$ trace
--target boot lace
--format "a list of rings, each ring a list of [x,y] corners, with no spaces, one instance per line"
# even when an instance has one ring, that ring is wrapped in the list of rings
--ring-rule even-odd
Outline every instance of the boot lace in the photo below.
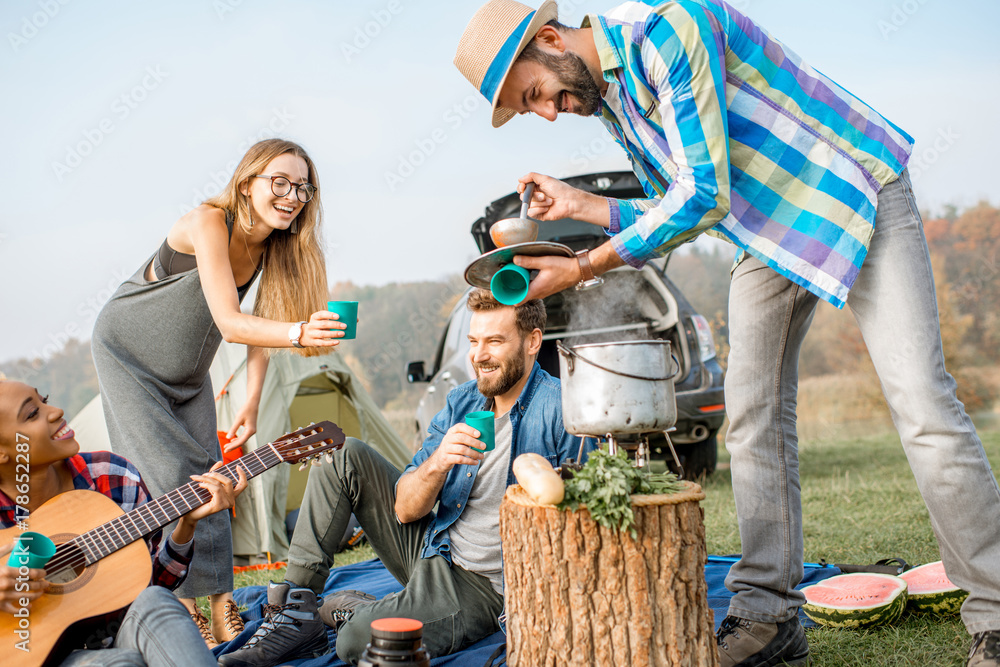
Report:
[[[209,620],[197,608],[195,611],[191,613],[191,616],[199,630],[200,634],[207,645],[212,646],[217,645],[212,634]]]
[[[300,628],[302,622],[283,613],[285,609],[296,605],[276,605],[267,603],[263,605],[263,611],[265,615],[264,621],[247,643],[243,648],[249,649],[255,645],[265,637],[283,625],[293,625]]]
[[[331,620],[338,624],[344,623],[352,617],[354,613],[353,609],[340,608],[331,610],[330,614]]]
[[[720,627],[717,637],[717,643],[723,650],[728,650],[729,646],[726,640],[730,637],[734,639],[740,639],[740,627],[749,630],[752,625],[751,621],[733,616],[727,616],[723,621]]]
[[[242,633],[245,627],[242,617],[240,615],[238,605],[233,600],[227,600],[224,607],[225,623],[225,629],[230,635],[234,636]]]

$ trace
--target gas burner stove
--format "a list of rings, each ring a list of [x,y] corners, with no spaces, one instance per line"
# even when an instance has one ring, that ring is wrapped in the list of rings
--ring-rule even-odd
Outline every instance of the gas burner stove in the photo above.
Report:
[[[672,443],[669,433],[676,432],[676,427],[671,427],[663,431],[655,431],[637,434],[617,434],[607,433],[602,436],[594,435],[581,435],[581,445],[577,461],[582,459],[586,438],[594,438],[600,447],[606,443],[610,454],[615,455],[620,447],[634,458],[635,467],[644,467],[649,462],[650,454],[649,437],[663,433],[676,466],[681,473],[679,477],[683,478],[683,467]],[[568,460],[561,465],[561,469],[577,469],[581,467],[576,461]]]

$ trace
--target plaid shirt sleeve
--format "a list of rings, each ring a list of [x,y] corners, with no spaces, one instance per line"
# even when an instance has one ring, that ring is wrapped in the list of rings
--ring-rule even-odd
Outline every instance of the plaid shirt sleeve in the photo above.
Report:
[[[68,460],[74,471],[74,484],[76,488],[95,490],[111,498],[126,512],[130,511],[150,501],[150,494],[135,466],[125,459],[109,452],[81,453]],[[186,576],[193,550],[193,539],[184,545],[177,545],[171,537],[162,542],[162,534],[159,530],[146,537],[153,564],[151,584],[174,590],[180,585]]]
[[[642,25],[642,35],[632,35],[640,49],[641,74],[658,104],[662,125],[649,140],[660,156],[659,190],[665,194],[658,200],[613,201],[612,227],[621,230],[610,240],[618,254],[630,265],[640,267],[648,260],[663,255],[715,225],[730,212],[730,163],[725,92],[724,35],[701,7],[693,3],[677,2],[660,4]],[[641,116],[648,116],[649,110],[632,109]],[[668,184],[662,176],[664,171],[671,177]]]

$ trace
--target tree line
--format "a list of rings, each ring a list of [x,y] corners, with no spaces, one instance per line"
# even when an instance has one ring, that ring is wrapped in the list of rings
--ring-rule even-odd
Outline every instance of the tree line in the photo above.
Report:
[[[924,225],[934,271],[947,367],[959,383],[959,395],[971,411],[991,407],[997,398],[996,367],[1000,361],[1000,209],[983,202],[960,213],[953,207],[947,207],[941,216],[926,216]],[[408,385],[405,373],[407,361],[423,360],[432,371],[438,344],[451,310],[466,287],[459,276],[443,280],[371,286],[343,282],[333,285],[330,299],[359,301],[359,339],[343,342],[338,350],[379,405],[389,410],[412,409],[427,385]],[[720,361],[725,365],[728,352],[727,303],[734,248],[722,241],[711,241],[688,246],[669,260],[668,274],[696,309],[712,323]],[[869,379],[875,395],[880,391],[862,339],[848,308],[841,311],[821,301],[801,354],[800,373],[803,378],[831,375],[858,374]],[[88,342],[71,340],[61,351],[44,360],[21,359],[0,364],[0,372],[9,378],[27,380],[73,416],[99,391]]]

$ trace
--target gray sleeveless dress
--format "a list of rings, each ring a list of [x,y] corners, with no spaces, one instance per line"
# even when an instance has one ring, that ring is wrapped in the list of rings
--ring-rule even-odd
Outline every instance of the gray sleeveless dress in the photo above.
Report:
[[[129,279],[122,284],[101,311],[95,323],[92,347],[112,449],[135,464],[154,498],[189,482],[189,475],[205,473],[222,455],[218,439],[215,405],[209,370],[222,338],[207,305],[197,267],[151,283],[144,278],[150,259]],[[183,599],[233,591],[231,526],[228,512],[220,512],[199,521],[195,533],[195,549],[187,577],[176,592]],[[241,302],[260,270],[238,291]],[[232,216],[227,213],[227,226],[232,236]]]

